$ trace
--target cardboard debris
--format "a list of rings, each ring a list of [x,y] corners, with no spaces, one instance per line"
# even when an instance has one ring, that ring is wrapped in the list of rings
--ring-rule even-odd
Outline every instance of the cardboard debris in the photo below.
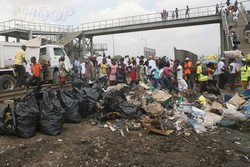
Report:
[[[240,105],[246,102],[246,100],[241,97],[240,97],[238,93],[237,93],[227,102],[236,106]]]
[[[145,109],[147,112],[154,116],[162,115],[162,114],[164,110],[161,104],[156,102],[152,102],[154,103],[150,103]]]
[[[219,103],[215,101],[212,103],[211,109],[213,109],[222,110],[223,108],[222,104]]]
[[[143,83],[140,83],[137,89],[138,93],[140,94],[144,94],[146,90],[149,90],[151,88],[149,86]]]
[[[160,102],[164,102],[169,99],[172,98],[172,95],[167,93],[163,91],[155,91],[152,96],[156,101]]]

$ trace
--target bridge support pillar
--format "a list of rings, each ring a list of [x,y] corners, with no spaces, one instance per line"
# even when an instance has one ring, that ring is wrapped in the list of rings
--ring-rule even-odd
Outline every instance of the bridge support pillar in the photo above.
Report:
[[[16,42],[19,43],[20,43],[20,38],[19,34],[16,38]]]
[[[5,36],[5,42],[9,42],[9,36]]]
[[[86,57],[87,52],[86,49],[86,40],[85,35],[86,34],[82,33],[82,47],[83,53],[83,57]],[[79,43],[80,43],[80,42],[79,41]]]
[[[220,38],[221,52],[221,56],[223,56],[225,48],[225,33],[223,29],[223,25],[221,24],[220,24]]]
[[[92,37],[91,35],[89,44],[90,46],[90,51],[92,57],[93,54],[93,35]]]
[[[28,39],[31,40],[32,38],[32,30],[30,30],[28,35]]]

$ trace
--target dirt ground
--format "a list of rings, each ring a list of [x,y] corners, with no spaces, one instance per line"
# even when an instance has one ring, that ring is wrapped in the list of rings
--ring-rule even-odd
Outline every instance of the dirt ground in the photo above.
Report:
[[[250,137],[249,132],[250,122],[245,123],[245,129],[240,129],[245,132],[217,127],[214,131],[203,134],[197,134],[190,129],[190,136],[180,135],[174,133],[168,136],[163,136],[149,132],[145,130],[135,131],[130,131],[125,138],[117,131],[113,132],[109,129],[90,125],[89,121],[84,121],[80,124],[64,124],[62,133],[55,137],[42,134],[38,132],[35,137],[28,139],[22,139],[15,136],[0,136],[0,166],[19,167],[19,166],[30,167],[44,167],[51,166],[55,167],[102,166],[124,166],[139,167],[143,166],[148,167],[157,166],[162,167],[167,166],[182,167],[210,166],[215,167],[219,166],[224,167],[241,167],[250,166]]]

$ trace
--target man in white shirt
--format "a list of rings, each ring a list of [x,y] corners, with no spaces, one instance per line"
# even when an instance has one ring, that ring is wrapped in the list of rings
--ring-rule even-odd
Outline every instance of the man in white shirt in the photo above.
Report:
[[[179,89],[181,91],[189,88],[188,87],[188,86],[186,82],[183,78],[183,69],[181,65],[180,66],[180,62],[179,60],[175,60],[175,61],[177,68],[175,72],[177,73],[178,90]]]
[[[231,59],[230,62],[231,62],[229,66],[229,75],[228,82],[231,90],[234,90],[234,86],[237,72],[237,65],[235,61],[235,59]]]
[[[103,56],[99,55],[96,60],[97,60],[98,64],[98,66],[101,62],[102,64]]]
[[[148,63],[149,61],[149,65],[148,72],[149,73],[148,77],[150,81],[152,80],[152,76],[151,73],[153,70],[154,68],[155,70],[156,64],[155,59],[154,61],[152,57],[150,57]]]
[[[218,65],[217,69],[218,68],[219,79],[218,83],[219,82],[218,84],[220,89],[225,89],[225,83],[226,83],[225,79],[226,81],[225,76],[225,62],[224,64],[225,59],[226,58],[222,57],[221,56],[220,61],[218,64]]]

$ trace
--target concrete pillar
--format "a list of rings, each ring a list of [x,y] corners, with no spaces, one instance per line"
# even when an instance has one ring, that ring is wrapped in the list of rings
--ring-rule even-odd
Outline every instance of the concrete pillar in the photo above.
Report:
[[[9,36],[5,36],[5,42],[9,42]]]
[[[16,38],[16,42],[19,43],[20,41],[20,36],[17,36]]]
[[[86,57],[86,52],[87,54],[86,49],[86,40],[85,35],[86,34],[82,33],[82,45],[83,53],[83,57]]]
[[[221,51],[221,55],[225,54],[224,53],[225,45],[225,33],[224,32],[222,22],[220,25],[220,39]]]
[[[93,36],[91,36],[90,39],[90,51],[92,57],[93,54]]]
[[[28,39],[31,40],[33,35],[32,34],[32,30],[30,30],[28,35]]]

